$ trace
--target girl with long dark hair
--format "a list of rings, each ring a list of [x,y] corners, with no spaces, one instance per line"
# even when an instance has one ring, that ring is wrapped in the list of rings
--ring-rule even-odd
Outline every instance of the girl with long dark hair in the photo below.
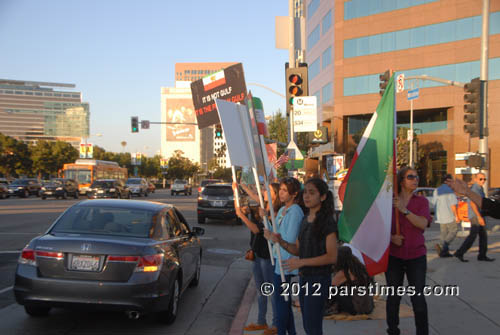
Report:
[[[303,198],[308,214],[303,218],[297,239],[293,240],[279,234],[272,234],[271,239],[289,253],[300,257],[298,258],[288,258],[283,262],[285,270],[292,271],[299,269],[299,282],[300,286],[299,297],[303,320],[303,327],[308,335],[323,334],[322,326],[325,303],[328,297],[328,293],[331,280],[332,265],[337,261],[337,224],[334,219],[334,209],[333,196],[325,182],[317,177],[307,181],[304,188]]]

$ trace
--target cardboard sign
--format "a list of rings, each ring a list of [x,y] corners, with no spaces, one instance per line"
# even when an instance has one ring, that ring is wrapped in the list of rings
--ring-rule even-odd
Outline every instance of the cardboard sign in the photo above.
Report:
[[[244,101],[247,95],[246,85],[244,77],[243,66],[239,63],[191,83],[192,98],[199,129],[205,128],[212,125],[221,123],[220,122],[215,101],[217,99],[223,100],[235,103]]]

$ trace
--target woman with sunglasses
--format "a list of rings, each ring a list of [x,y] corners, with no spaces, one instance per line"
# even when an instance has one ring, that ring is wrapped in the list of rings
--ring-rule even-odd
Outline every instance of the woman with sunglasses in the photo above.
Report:
[[[279,198],[283,205],[276,216],[277,233],[286,241],[296,241],[299,233],[301,223],[304,216],[302,209],[297,203],[297,197],[301,189],[299,181],[294,178],[288,177],[281,180],[279,191]],[[275,257],[274,285],[275,289],[274,298],[276,303],[278,334],[283,335],[288,334],[295,335],[296,333],[291,302],[291,295],[289,295],[287,302],[282,294],[284,288],[281,280],[279,264],[277,260],[277,253],[273,250],[273,257]],[[294,256],[275,242],[274,249],[279,246],[281,259],[284,262]],[[297,269],[289,271],[284,270],[285,277],[285,281],[290,287],[292,277],[298,275]],[[264,236],[268,239],[273,240],[273,234],[268,230],[264,230]]]
[[[426,302],[423,293],[425,282],[427,265],[424,232],[431,219],[428,200],[424,197],[414,194],[419,180],[416,170],[409,167],[404,167],[397,174],[398,195],[393,198],[393,209],[391,240],[389,254],[389,261],[386,276],[387,285],[394,288],[395,294],[388,296],[386,305],[387,333],[393,335],[399,335],[399,309],[401,297],[397,293],[399,287],[403,286],[405,273],[409,286],[415,287],[415,293],[411,298],[415,319],[416,335],[428,335],[428,315]],[[400,234],[396,233],[396,215],[399,216]]]

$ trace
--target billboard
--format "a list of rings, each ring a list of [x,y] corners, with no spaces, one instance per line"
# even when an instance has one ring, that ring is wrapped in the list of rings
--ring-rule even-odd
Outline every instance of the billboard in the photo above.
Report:
[[[166,107],[166,142],[190,142],[195,141],[196,127],[195,129],[196,118],[193,106],[192,100],[188,98],[181,99],[179,98],[167,98],[165,103]]]

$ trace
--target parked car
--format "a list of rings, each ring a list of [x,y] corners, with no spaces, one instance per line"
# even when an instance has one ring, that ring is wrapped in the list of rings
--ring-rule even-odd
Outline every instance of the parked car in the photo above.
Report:
[[[29,178],[25,179],[17,179],[12,182],[8,187],[9,196],[14,195],[21,197],[29,197],[30,195],[34,195],[38,196],[41,189],[41,186],[37,179]]]
[[[43,184],[41,188],[40,195],[43,201],[48,197],[52,197],[66,199],[68,195],[71,196],[78,200],[79,194],[78,184],[75,180],[71,179],[55,178]]]
[[[88,199],[107,198],[124,198],[131,199],[131,194],[128,187],[124,183],[122,180],[116,179],[101,179],[93,182],[87,192]]]
[[[500,202],[500,188],[490,188],[488,192],[488,198],[489,198],[498,202]]]
[[[76,307],[127,312],[128,318],[137,319],[142,313],[156,313],[162,322],[171,323],[176,319],[179,298],[186,287],[199,285],[202,251],[199,235],[203,235],[204,229],[197,227],[191,229],[183,216],[174,206],[162,203],[145,201],[109,200],[83,200],[70,207],[55,221],[45,234],[34,238],[21,252],[15,274],[14,292],[17,303],[24,305],[25,312],[32,316],[46,316],[53,307],[67,308]]]
[[[232,185],[227,183],[218,183],[216,184],[211,184],[207,185],[198,197],[197,211],[198,223],[200,224],[204,224],[207,218],[229,220],[235,219],[238,224],[242,223],[235,213],[234,202],[234,197],[232,187]],[[240,199],[240,205],[244,205],[247,200],[245,196]],[[244,194],[241,191],[240,194]]]
[[[155,193],[155,191],[156,187],[155,187],[154,183],[153,183],[150,181],[148,181],[148,192],[151,193]]]
[[[8,186],[7,184],[0,183],[0,199],[8,198],[9,197]]]
[[[192,193],[192,186],[187,182],[189,181],[183,180],[179,179],[175,180],[171,188],[171,195],[176,195],[180,193],[182,193],[185,195],[191,195]]]
[[[127,182],[126,183],[127,186],[130,190],[131,194],[140,197],[143,195],[147,197],[149,192],[148,188],[149,186],[148,182],[143,178],[128,178]]]
[[[429,202],[429,209],[431,214],[434,214],[435,210],[435,205],[433,202],[433,195],[435,188],[431,187],[416,187],[418,188],[414,191],[419,195],[423,195],[422,196],[426,197]]]
[[[201,193],[206,186],[210,184],[218,183],[222,183],[224,181],[220,179],[204,179],[203,181],[202,179],[198,188],[198,194],[202,194]]]

